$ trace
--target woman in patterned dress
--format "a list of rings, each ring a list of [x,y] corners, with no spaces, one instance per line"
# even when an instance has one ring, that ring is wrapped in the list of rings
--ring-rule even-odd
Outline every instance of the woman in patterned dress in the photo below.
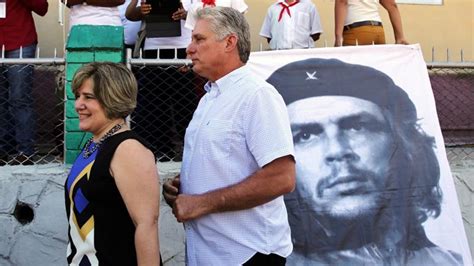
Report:
[[[91,133],[92,137],[87,142],[72,167],[65,184],[66,207],[69,223],[68,233],[69,241],[67,252],[67,260],[70,265],[157,265],[160,260],[158,232],[159,200],[159,179],[154,156],[140,137],[130,130],[125,119],[136,108],[137,84],[132,72],[123,65],[114,63],[90,63],[77,70],[72,83],[72,90],[75,96],[75,109],[78,115],[79,129]]]

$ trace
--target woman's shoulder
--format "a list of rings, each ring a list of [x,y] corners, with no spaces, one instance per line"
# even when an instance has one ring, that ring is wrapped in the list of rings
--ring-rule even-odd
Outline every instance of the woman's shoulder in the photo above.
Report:
[[[117,134],[117,138],[120,138],[117,144],[116,153],[123,153],[126,158],[133,159],[132,156],[136,155],[145,156],[153,155],[153,154],[149,146],[145,140],[141,138],[138,134],[131,130],[128,130]]]

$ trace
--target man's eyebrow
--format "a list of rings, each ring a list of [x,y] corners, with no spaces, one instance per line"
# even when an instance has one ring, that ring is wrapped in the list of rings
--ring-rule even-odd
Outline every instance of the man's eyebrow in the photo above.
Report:
[[[192,36],[194,38],[204,38],[204,35],[200,33],[193,33]]]
[[[366,111],[362,111],[362,112],[357,113],[346,116],[341,117],[338,121],[338,123],[342,123],[351,121],[356,120],[363,120],[367,122],[370,121],[384,122],[384,120],[380,120],[377,116],[371,113]]]
[[[296,123],[291,123],[291,130],[294,131],[304,129],[306,130],[311,129],[316,130],[314,129],[321,130],[323,127],[320,122],[312,121],[310,122]]]
[[[386,131],[388,128],[388,124],[384,117],[381,121],[381,119],[375,115],[369,112],[364,111],[359,113],[343,117],[337,121],[338,126],[340,127],[351,126],[358,123],[363,123],[365,128],[372,131]]]
[[[380,120],[378,117],[371,113],[366,111],[362,111],[354,114],[350,114],[346,116],[339,117],[336,121],[337,125],[343,124],[348,122],[359,121],[363,120],[362,121],[371,123],[373,122],[379,124],[385,124],[385,120]],[[308,121],[310,122],[305,122],[297,123],[291,122],[291,129],[294,130],[298,130],[304,128],[317,128],[315,127],[321,128],[323,127],[320,121]]]

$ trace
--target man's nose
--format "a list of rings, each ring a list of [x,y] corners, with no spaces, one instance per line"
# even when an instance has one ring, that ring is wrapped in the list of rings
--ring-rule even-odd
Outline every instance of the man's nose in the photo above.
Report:
[[[187,55],[189,56],[193,51],[193,44],[192,42],[187,46],[186,51]]]
[[[357,156],[352,149],[351,144],[350,146],[349,140],[346,136],[342,136],[339,132],[331,136],[328,136],[327,143],[325,159],[326,163],[330,163],[348,161],[353,161],[357,159]]]

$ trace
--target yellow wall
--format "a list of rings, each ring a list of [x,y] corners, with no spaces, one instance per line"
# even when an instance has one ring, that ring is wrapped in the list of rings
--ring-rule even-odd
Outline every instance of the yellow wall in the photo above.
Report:
[[[406,37],[410,43],[420,43],[426,61],[432,61],[432,47],[436,47],[434,61],[446,61],[447,55],[446,49],[449,49],[450,61],[460,61],[460,52],[462,48],[465,61],[474,61],[474,0],[444,0],[442,5],[427,5],[399,4]],[[57,1],[49,1],[50,7],[48,13],[44,18],[36,17],[37,27],[39,33],[41,52],[43,56],[52,56],[54,47],[58,48],[59,55],[62,56],[64,34],[63,29],[57,22],[59,13]],[[263,50],[267,48],[266,41],[258,35],[260,28],[267,9],[276,0],[246,0],[250,10],[245,14],[251,27],[253,50],[259,50],[262,43]],[[332,46],[334,42],[333,30],[334,26],[334,0],[312,0],[316,5],[320,14],[324,32],[320,40],[316,43],[316,47]],[[384,22],[387,42],[393,43],[394,41],[391,25],[386,12],[382,7],[380,11]]]

